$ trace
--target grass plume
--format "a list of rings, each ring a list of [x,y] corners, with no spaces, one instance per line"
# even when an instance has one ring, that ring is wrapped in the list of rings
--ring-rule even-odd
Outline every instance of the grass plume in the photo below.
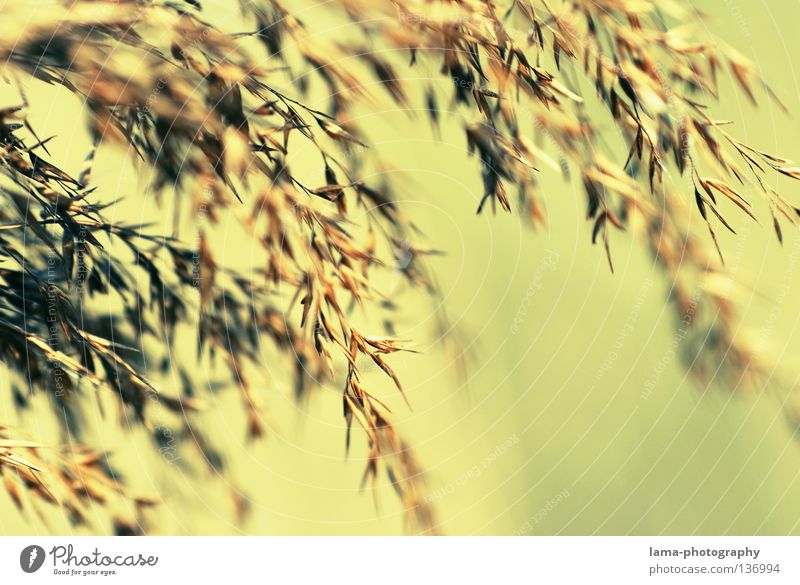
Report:
[[[395,199],[401,185],[364,180],[381,163],[351,113],[375,100],[375,86],[403,109],[424,105],[434,126],[452,109],[470,113],[464,139],[480,168],[485,192],[477,211],[517,212],[536,227],[548,221],[537,177],[547,166],[579,175],[584,188],[587,228],[613,271],[612,231],[638,236],[672,285],[670,301],[698,343],[688,359],[697,375],[709,379],[720,369],[733,388],[772,370],[736,330],[737,302],[719,286],[727,277],[717,232],[757,218],[751,198],[764,199],[778,240],[800,211],[770,186],[776,174],[799,180],[800,170],[787,159],[739,141],[727,121],[714,119],[709,106],[719,95],[718,74],[727,69],[750,100],[777,99],[744,56],[687,26],[696,17],[686,2],[612,0],[414,1],[336,0],[325,10],[359,30],[358,40],[338,41],[309,31],[300,16],[280,1],[241,2],[246,31],[224,31],[205,18],[199,3],[133,0],[35,1],[6,7],[0,38],[4,80],[17,89],[18,104],[0,111],[0,280],[0,353],[12,374],[20,405],[33,393],[47,393],[64,424],[64,435],[80,439],[83,418],[76,397],[92,392],[107,393],[158,441],[163,432],[148,416],[155,402],[172,414],[170,433],[187,449],[197,449],[210,467],[224,474],[224,457],[193,421],[202,399],[191,365],[176,359],[170,348],[180,330],[196,332],[197,352],[226,371],[224,385],[239,390],[250,440],[265,434],[264,414],[248,373],[266,350],[292,364],[294,392],[299,400],[321,383],[340,382],[346,425],[359,426],[370,447],[364,482],[374,482],[385,469],[405,508],[412,531],[435,531],[436,521],[425,497],[422,468],[393,425],[387,408],[363,382],[357,364],[364,359],[377,365],[401,394],[404,386],[386,358],[409,347],[382,331],[360,331],[350,314],[356,304],[378,313],[396,310],[376,274],[391,272],[398,242],[416,242],[416,231]],[[99,490],[133,503],[119,532],[149,530],[137,513],[144,501],[129,497],[95,453],[67,454],[20,439],[2,426],[0,464],[11,497],[23,506],[22,491],[69,508],[80,522],[81,498],[100,500]],[[120,219],[91,183],[95,150],[117,145],[154,174],[152,192],[176,196],[175,225],[190,228],[164,234]],[[47,150],[48,136],[30,123],[25,86],[33,81],[67,89],[83,103],[94,147],[77,179],[62,170]],[[213,242],[223,216],[233,214],[261,255],[250,271],[228,267],[219,258]],[[412,244],[401,277],[433,297],[439,293],[424,267],[425,250]],[[422,63],[435,64],[450,83],[447,108],[432,81],[410,88],[401,74]],[[319,168],[295,173],[286,161],[303,147],[315,151]],[[151,378],[172,371],[184,382],[178,394],[165,394]],[[307,105],[311,79],[324,85],[330,101],[325,109]],[[627,146],[618,152],[606,147],[600,127],[609,120]],[[705,231],[697,235],[685,227],[691,218],[701,218]],[[112,315],[101,310],[109,298],[120,308]],[[699,286],[698,310],[688,311]],[[559,150],[548,153],[544,137]]]

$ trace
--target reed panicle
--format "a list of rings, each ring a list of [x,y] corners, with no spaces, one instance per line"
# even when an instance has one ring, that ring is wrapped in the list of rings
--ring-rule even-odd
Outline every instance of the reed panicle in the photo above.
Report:
[[[194,420],[203,398],[192,368],[170,350],[179,331],[196,331],[197,354],[227,369],[226,384],[239,390],[251,440],[265,434],[263,413],[249,372],[257,371],[265,349],[291,364],[298,400],[320,384],[340,383],[346,424],[360,427],[370,447],[365,482],[374,482],[385,469],[407,511],[411,531],[435,531],[436,523],[424,495],[423,471],[390,420],[390,412],[363,381],[359,365],[366,359],[379,367],[401,394],[404,387],[386,357],[410,348],[392,336],[359,330],[350,314],[355,304],[376,312],[398,309],[377,283],[392,269],[397,242],[411,242],[401,275],[409,285],[435,297],[438,291],[423,266],[427,252],[415,244],[416,230],[394,198],[399,185],[364,180],[383,159],[367,145],[352,110],[373,103],[376,83],[402,109],[423,103],[434,126],[453,108],[472,114],[464,136],[481,169],[485,194],[477,210],[517,211],[535,226],[548,221],[537,177],[547,166],[578,175],[585,190],[587,226],[613,272],[612,231],[629,232],[642,240],[672,286],[670,300],[695,343],[689,360],[698,376],[711,379],[720,367],[732,386],[770,374],[772,368],[737,331],[736,301],[723,284],[728,278],[716,232],[757,218],[751,197],[764,198],[778,239],[800,212],[770,185],[776,174],[800,180],[800,170],[788,160],[739,141],[728,121],[715,119],[708,108],[719,92],[717,76],[727,69],[750,100],[777,99],[752,65],[733,49],[686,26],[696,16],[682,0],[610,0],[461,0],[336,0],[327,8],[332,18],[348,18],[360,33],[346,42],[315,35],[288,5],[276,0],[240,3],[247,31],[223,31],[206,18],[198,2],[65,0],[14,4],[6,9],[0,35],[4,77],[18,90],[18,104],[0,111],[0,258],[0,352],[13,377],[17,402],[24,406],[33,392],[50,396],[68,435],[79,438],[82,418],[77,398],[90,392],[108,393],[159,441],[165,430],[149,418],[155,402],[173,414],[169,433],[187,449],[197,449],[210,467],[224,474],[225,458]],[[31,505],[23,492],[66,507],[78,523],[86,499],[127,507],[116,524],[120,533],[148,531],[140,510],[154,502],[129,496],[99,453],[46,448],[0,426],[0,469],[17,506]],[[153,192],[175,194],[179,230],[169,235],[120,220],[91,182],[95,149],[118,145],[154,174]],[[84,105],[94,145],[77,179],[62,170],[46,148],[50,138],[31,124],[25,88],[32,80],[71,91]],[[222,217],[232,215],[260,253],[258,264],[243,270],[222,263],[213,238]],[[439,64],[442,77],[450,79],[450,108],[441,108],[435,79],[411,88],[401,74],[421,62]],[[289,168],[290,154],[307,147],[317,153],[318,183]],[[609,120],[628,146],[618,153],[604,147],[601,126]],[[325,85],[330,103],[325,109],[309,106],[309,79]],[[178,394],[163,393],[153,378],[174,371],[184,384]],[[686,227],[690,218],[700,216],[707,233],[698,235]],[[381,47],[399,49],[407,58],[385,57]],[[113,315],[101,311],[110,298],[119,308]]]

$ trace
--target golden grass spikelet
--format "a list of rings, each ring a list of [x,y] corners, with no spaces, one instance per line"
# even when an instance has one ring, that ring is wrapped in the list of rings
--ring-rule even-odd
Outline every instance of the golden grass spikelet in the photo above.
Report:
[[[391,1],[335,0],[328,10],[361,30],[359,41],[345,43],[313,34],[289,6],[275,0],[240,3],[248,31],[221,31],[192,2],[67,0],[14,5],[0,26],[0,52],[6,78],[18,89],[19,103],[0,112],[0,257],[0,331],[0,354],[12,372],[22,403],[30,393],[48,393],[75,434],[83,423],[74,398],[96,390],[108,393],[159,441],[151,414],[157,402],[167,409],[173,436],[200,452],[210,467],[225,474],[224,458],[195,424],[199,388],[191,365],[172,358],[170,347],[181,327],[196,332],[198,358],[225,369],[225,384],[239,388],[249,439],[268,432],[252,375],[267,351],[292,365],[294,394],[299,400],[319,384],[340,383],[348,443],[353,418],[363,431],[370,457],[364,479],[374,482],[384,469],[416,531],[435,531],[435,518],[425,498],[422,469],[390,420],[388,410],[360,380],[359,359],[372,360],[401,394],[404,386],[384,356],[404,350],[403,344],[382,332],[360,331],[351,312],[355,305],[379,312],[390,307],[379,279],[396,264],[391,251],[404,241],[411,260],[398,271],[408,285],[438,295],[424,267],[424,256],[437,252],[415,245],[415,230],[395,200],[394,185],[365,180],[381,163],[352,114],[358,106],[376,103],[375,83],[402,109],[412,109],[417,99],[402,74],[419,62],[434,63],[448,82],[450,109],[468,113],[465,143],[478,162],[484,186],[478,210],[521,211],[535,226],[547,222],[545,198],[536,177],[547,166],[579,175],[585,192],[587,225],[613,270],[612,232],[638,235],[673,286],[671,297],[676,316],[705,342],[694,373],[712,378],[720,365],[734,384],[768,372],[747,341],[735,334],[736,302],[710,285],[725,273],[716,229],[756,219],[750,199],[760,195],[769,203],[773,228],[782,241],[781,221],[795,222],[800,211],[768,185],[774,174],[800,180],[800,171],[790,161],[740,142],[708,109],[718,93],[718,70],[728,68],[749,100],[777,99],[745,57],[686,26],[690,14],[686,2],[638,0]],[[40,446],[10,437],[2,427],[0,463],[7,489],[20,506],[26,489],[66,507],[80,520],[85,501],[125,500],[126,494],[90,452],[39,459]],[[163,206],[166,192],[176,200],[174,233],[164,234],[120,221],[90,183],[95,150],[119,143],[154,175],[152,188]],[[29,121],[25,84],[33,80],[65,89],[84,101],[94,146],[78,179],[61,170]],[[232,217],[260,251],[252,271],[223,265],[213,236],[222,216]],[[319,160],[313,183],[287,165],[291,152],[308,147]],[[626,145],[620,152],[601,154],[601,124],[611,122]],[[307,104],[309,78],[323,84],[331,99],[326,109]],[[432,124],[442,118],[441,93],[431,85],[424,90]],[[160,393],[156,378],[171,372],[184,382],[178,395]],[[115,316],[97,310],[96,299],[113,299],[121,307]],[[685,230],[690,217],[701,217],[709,236]],[[135,531],[131,516],[117,520],[119,532]],[[235,494],[236,510],[243,515],[246,497]],[[381,56],[381,48],[398,49],[392,57]]]

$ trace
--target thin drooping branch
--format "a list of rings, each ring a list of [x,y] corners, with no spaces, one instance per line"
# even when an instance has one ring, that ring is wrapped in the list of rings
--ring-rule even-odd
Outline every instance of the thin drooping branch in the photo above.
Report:
[[[361,40],[341,43],[317,34],[277,0],[242,3],[243,19],[253,30],[226,33],[205,20],[196,3],[80,0],[9,8],[8,21],[24,24],[0,32],[0,50],[6,79],[18,90],[19,106],[0,111],[0,188],[5,204],[0,207],[0,353],[13,374],[20,403],[35,391],[49,394],[70,436],[80,437],[82,418],[76,397],[95,391],[107,393],[160,443],[168,436],[199,452],[213,470],[224,473],[224,458],[194,421],[202,385],[170,349],[181,331],[195,331],[198,356],[226,370],[225,384],[239,389],[247,419],[247,435],[254,440],[266,431],[251,375],[266,355],[278,355],[292,365],[294,393],[299,399],[319,384],[341,384],[344,418],[360,427],[369,447],[365,479],[374,482],[385,468],[415,530],[435,531],[434,517],[423,496],[423,471],[391,422],[388,409],[362,381],[362,363],[376,364],[402,395],[404,387],[386,357],[408,348],[383,331],[362,331],[351,316],[356,305],[375,313],[398,310],[380,284],[391,270],[428,295],[438,294],[423,268],[425,252],[414,244],[415,229],[393,197],[398,185],[364,180],[380,162],[351,118],[355,109],[370,103],[374,79],[402,109],[417,100],[399,73],[409,67],[435,63],[450,89],[444,94],[431,81],[422,98],[434,125],[453,108],[473,114],[465,129],[467,147],[478,159],[485,192],[478,209],[517,211],[536,226],[547,220],[537,176],[547,167],[579,176],[585,192],[589,227],[613,271],[612,230],[639,235],[668,280],[679,323],[699,342],[688,356],[697,374],[709,378],[722,371],[733,385],[772,371],[736,331],[736,306],[717,286],[725,274],[717,230],[733,230],[732,213],[754,220],[750,190],[764,195],[778,237],[800,212],[770,186],[776,174],[800,179],[800,173],[788,160],[741,143],[707,107],[718,94],[717,76],[724,67],[753,101],[763,85],[754,68],[735,52],[678,26],[694,16],[683,2],[606,0],[489,2],[337,0],[325,12],[351,21]],[[142,169],[150,169],[157,201],[177,200],[173,233],[116,221],[115,204],[92,187],[91,168],[96,148],[128,148]],[[33,82],[65,88],[82,102],[95,146],[77,179],[60,169],[30,121],[25,88]],[[259,252],[252,266],[234,267],[222,263],[217,225],[232,216]],[[51,493],[30,469],[52,464],[19,465],[20,450],[40,450],[9,438],[0,445],[0,465],[13,495],[15,473],[39,494]],[[154,378],[171,370],[185,383],[178,395],[164,395]],[[312,106],[307,92],[312,79],[326,86],[327,107]],[[600,126],[611,120],[623,149],[607,148]],[[313,152],[316,169],[294,168],[292,152]],[[173,414],[168,426],[150,419],[155,402]],[[687,225],[698,216],[708,233],[697,235]],[[383,47],[408,55],[408,61],[383,57]],[[399,242],[406,258],[398,271],[396,259]]]

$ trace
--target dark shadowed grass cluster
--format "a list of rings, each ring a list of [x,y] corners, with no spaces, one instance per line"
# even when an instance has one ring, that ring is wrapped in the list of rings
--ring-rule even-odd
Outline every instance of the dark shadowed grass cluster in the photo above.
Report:
[[[587,225],[613,271],[612,231],[625,232],[641,239],[671,285],[670,301],[690,343],[686,359],[704,379],[722,375],[732,388],[770,373],[773,367],[735,332],[738,308],[720,284],[726,277],[717,231],[733,229],[735,214],[754,221],[753,197],[766,201],[778,239],[800,211],[771,187],[776,175],[800,178],[792,162],[739,141],[726,121],[714,119],[709,106],[718,96],[717,76],[729,72],[749,99],[776,99],[745,57],[684,25],[700,17],[683,1],[574,0],[452,1],[335,0],[327,9],[333,19],[349,18],[362,40],[342,42],[312,34],[287,4],[272,0],[240,4],[247,31],[222,31],[194,1],[38,1],[5,6],[0,41],[4,79],[17,90],[18,106],[0,111],[0,280],[0,347],[20,409],[34,392],[48,394],[63,424],[65,441],[82,440],[81,396],[103,391],[117,400],[123,413],[151,431],[156,449],[196,449],[213,470],[225,473],[225,455],[194,421],[205,383],[170,350],[179,331],[195,331],[197,355],[225,373],[224,386],[239,390],[249,439],[266,432],[255,382],[246,372],[267,354],[291,364],[298,401],[322,382],[340,384],[346,425],[360,428],[370,448],[365,483],[386,472],[407,512],[411,531],[436,529],[420,466],[390,420],[389,410],[362,381],[359,365],[370,361],[401,394],[404,390],[387,357],[408,348],[391,335],[392,313],[414,309],[395,306],[380,274],[394,274],[433,297],[438,293],[423,264],[429,251],[415,245],[416,231],[394,199],[402,185],[364,180],[381,165],[381,153],[369,149],[351,112],[372,103],[376,85],[402,108],[424,105],[434,126],[450,111],[469,112],[464,137],[480,168],[485,193],[477,211],[515,211],[536,226],[548,221],[537,177],[545,167],[579,175],[585,191]],[[69,509],[77,523],[86,500],[109,504],[121,533],[148,531],[139,511],[154,501],[128,497],[101,452],[47,449],[0,425],[0,466],[10,495],[23,507],[22,490]],[[152,173],[156,201],[175,200],[176,231],[165,233],[121,219],[91,183],[94,150],[117,145]],[[94,146],[79,177],[67,175],[48,151],[48,130],[31,126],[25,88],[34,81],[68,89],[82,102]],[[259,252],[252,269],[242,271],[219,262],[214,227],[231,212]],[[444,105],[434,80],[409,88],[400,73],[423,63],[436,65],[450,83]],[[351,318],[355,305],[384,316],[388,331],[361,331]],[[316,169],[290,169],[290,153],[305,147],[316,152]],[[182,381],[179,394],[163,393],[152,379],[169,371]],[[309,84],[323,84],[330,99],[324,109],[308,106]],[[609,148],[599,127],[611,120],[624,149]],[[169,427],[152,423],[153,406],[172,414]],[[699,215],[706,232],[696,234],[687,224]],[[396,255],[401,242],[404,260],[399,270]]]

